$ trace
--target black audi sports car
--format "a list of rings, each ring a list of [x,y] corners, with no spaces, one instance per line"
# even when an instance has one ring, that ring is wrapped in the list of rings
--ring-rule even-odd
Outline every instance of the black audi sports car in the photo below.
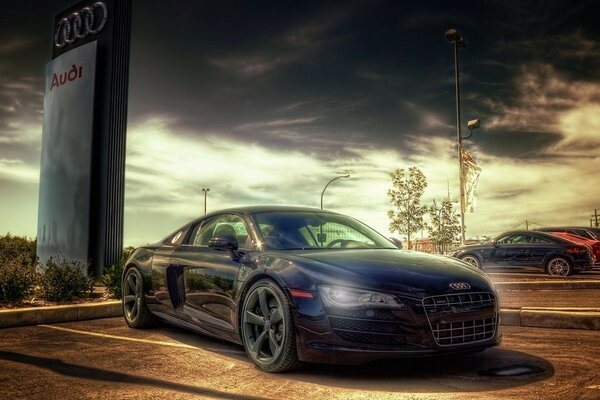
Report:
[[[450,252],[451,256],[462,260],[480,269],[508,269],[512,271],[542,271],[552,275],[559,275],[566,276],[574,273],[591,269],[593,265],[592,255],[587,247],[548,233],[542,232],[525,230],[527,231],[511,231],[503,233],[492,240],[480,245],[472,245],[464,246]]]
[[[242,344],[251,360],[263,371],[276,372],[292,369],[302,362],[357,364],[375,359],[479,351],[500,343],[497,296],[492,282],[479,270],[464,262],[450,258],[400,250],[386,238],[355,219],[337,213],[307,208],[285,207],[249,207],[218,211],[190,222],[158,243],[136,249],[127,262],[122,279],[124,319],[131,328],[151,327],[162,320],[205,334]]]

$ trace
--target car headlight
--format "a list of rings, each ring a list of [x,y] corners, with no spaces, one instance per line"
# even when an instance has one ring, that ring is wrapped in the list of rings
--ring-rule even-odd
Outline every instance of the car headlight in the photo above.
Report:
[[[326,305],[332,306],[353,307],[380,307],[389,308],[406,309],[406,306],[402,303],[394,296],[387,294],[368,290],[364,290],[337,286],[319,285],[318,287],[321,297]]]

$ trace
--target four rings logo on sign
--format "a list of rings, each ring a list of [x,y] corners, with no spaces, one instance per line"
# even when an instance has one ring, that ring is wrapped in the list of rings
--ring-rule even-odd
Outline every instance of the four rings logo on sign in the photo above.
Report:
[[[74,42],[78,39],[83,39],[89,34],[96,34],[100,32],[106,24],[108,16],[108,11],[106,5],[102,2],[95,2],[92,6],[83,8],[77,12],[73,12],[68,16],[61,19],[58,23],[57,29],[54,36],[54,43],[57,48],[62,48],[66,45]]]

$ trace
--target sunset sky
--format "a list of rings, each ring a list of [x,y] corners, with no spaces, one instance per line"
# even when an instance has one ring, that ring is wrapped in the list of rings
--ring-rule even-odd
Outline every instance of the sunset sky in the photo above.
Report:
[[[462,122],[478,117],[483,125],[465,145],[482,167],[477,212],[466,216],[467,237],[497,234],[527,220],[543,225],[566,224],[589,225],[591,212],[600,205],[600,3],[596,1],[491,1],[487,2],[313,1],[134,1],[127,146],[125,244],[136,245],[156,241],[186,221],[203,213],[203,187],[209,187],[208,210],[253,204],[288,204],[318,207],[323,186],[342,171],[353,170],[351,178],[335,182],[325,194],[325,207],[360,219],[387,235],[391,170],[418,165],[429,180],[424,202],[446,198],[449,184],[451,197],[458,198],[458,167],[456,162],[453,51],[443,32],[456,27],[468,44],[461,52]],[[36,231],[45,65],[51,58],[52,17],[74,1],[4,0],[0,28],[0,232],[34,236]]]

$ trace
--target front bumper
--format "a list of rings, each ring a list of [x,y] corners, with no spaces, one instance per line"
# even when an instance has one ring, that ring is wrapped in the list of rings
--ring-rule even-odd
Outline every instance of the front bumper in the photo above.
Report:
[[[349,347],[339,346],[322,343],[315,343],[308,346],[302,346],[301,341],[297,340],[298,355],[300,360],[307,362],[316,363],[346,365],[357,365],[366,363],[371,361],[387,359],[396,359],[428,357],[474,353],[501,344],[501,334],[498,334],[494,339],[488,342],[469,346],[464,346],[453,349],[432,349],[422,348],[413,350],[403,349],[378,349],[366,347]]]
[[[298,302],[294,314],[297,330],[297,347],[300,360],[309,362],[335,364],[358,364],[380,359],[416,357],[476,352],[499,344],[501,340],[497,301],[494,293],[464,293],[430,297],[422,300],[401,298],[407,308],[402,310],[378,309],[330,309],[323,307],[319,299],[304,299]]]

